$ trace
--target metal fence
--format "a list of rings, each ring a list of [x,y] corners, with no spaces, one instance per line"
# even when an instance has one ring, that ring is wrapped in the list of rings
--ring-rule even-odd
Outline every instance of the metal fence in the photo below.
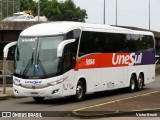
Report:
[[[14,15],[12,14],[20,11],[20,0],[0,0],[0,20],[1,20],[5,18]]]

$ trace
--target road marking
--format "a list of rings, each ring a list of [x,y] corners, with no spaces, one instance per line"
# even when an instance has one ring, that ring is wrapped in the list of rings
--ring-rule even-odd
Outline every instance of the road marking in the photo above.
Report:
[[[115,100],[108,102],[94,105],[86,107],[84,107],[77,109],[73,110],[73,114],[86,116],[90,116],[88,115],[87,115],[76,113],[79,111],[87,109],[101,106],[114,103],[117,102],[118,102],[131,99],[139,97],[146,96],[152,94],[154,94],[160,92],[160,90],[156,91],[155,91],[147,93],[137,95],[133,96],[120,99]],[[154,110],[160,110],[160,108],[155,108],[153,109],[149,109],[135,110],[131,110],[131,112],[138,111]],[[99,113],[98,115],[100,115]]]

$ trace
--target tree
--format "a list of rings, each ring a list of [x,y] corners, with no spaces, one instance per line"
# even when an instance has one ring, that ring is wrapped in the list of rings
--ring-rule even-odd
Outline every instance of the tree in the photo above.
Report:
[[[58,19],[62,20],[71,21],[69,20],[74,21],[85,21],[85,18],[87,18],[86,10],[82,9],[81,11],[80,7],[76,7],[76,6],[73,2],[72,0],[67,0],[63,3],[60,3],[59,7],[60,13],[60,18]]]
[[[40,14],[41,16],[45,16],[49,19],[47,20],[54,21],[86,21],[84,20],[88,17],[87,16],[86,10],[79,8],[81,7],[76,7],[75,3],[71,0],[67,0],[64,2],[59,2],[56,0],[41,0],[40,7]],[[28,10],[32,10],[34,13],[34,15],[37,15],[38,9],[38,4],[33,0],[21,0],[21,4],[20,9],[21,11]]]
[[[34,9],[36,6],[36,2],[32,0],[20,0],[20,11],[30,10],[34,10]]]

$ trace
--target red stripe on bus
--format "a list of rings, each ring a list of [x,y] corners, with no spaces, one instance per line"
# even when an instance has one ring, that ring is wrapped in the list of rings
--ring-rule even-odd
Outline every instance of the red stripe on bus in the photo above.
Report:
[[[105,53],[103,54],[94,54],[88,55],[78,60],[76,63],[75,69],[80,69],[95,68],[111,67],[127,66],[132,63],[131,59],[130,58],[131,53],[114,53],[116,54],[112,53]]]

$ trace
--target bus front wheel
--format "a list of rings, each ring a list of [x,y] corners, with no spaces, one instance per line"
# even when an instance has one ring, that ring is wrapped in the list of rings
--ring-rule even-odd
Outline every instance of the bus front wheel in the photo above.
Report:
[[[42,103],[44,99],[44,97],[33,97],[34,100],[38,103]]]
[[[80,101],[84,98],[85,94],[85,90],[84,85],[82,81],[78,81],[77,87],[76,88],[76,92],[75,99],[76,101]]]

